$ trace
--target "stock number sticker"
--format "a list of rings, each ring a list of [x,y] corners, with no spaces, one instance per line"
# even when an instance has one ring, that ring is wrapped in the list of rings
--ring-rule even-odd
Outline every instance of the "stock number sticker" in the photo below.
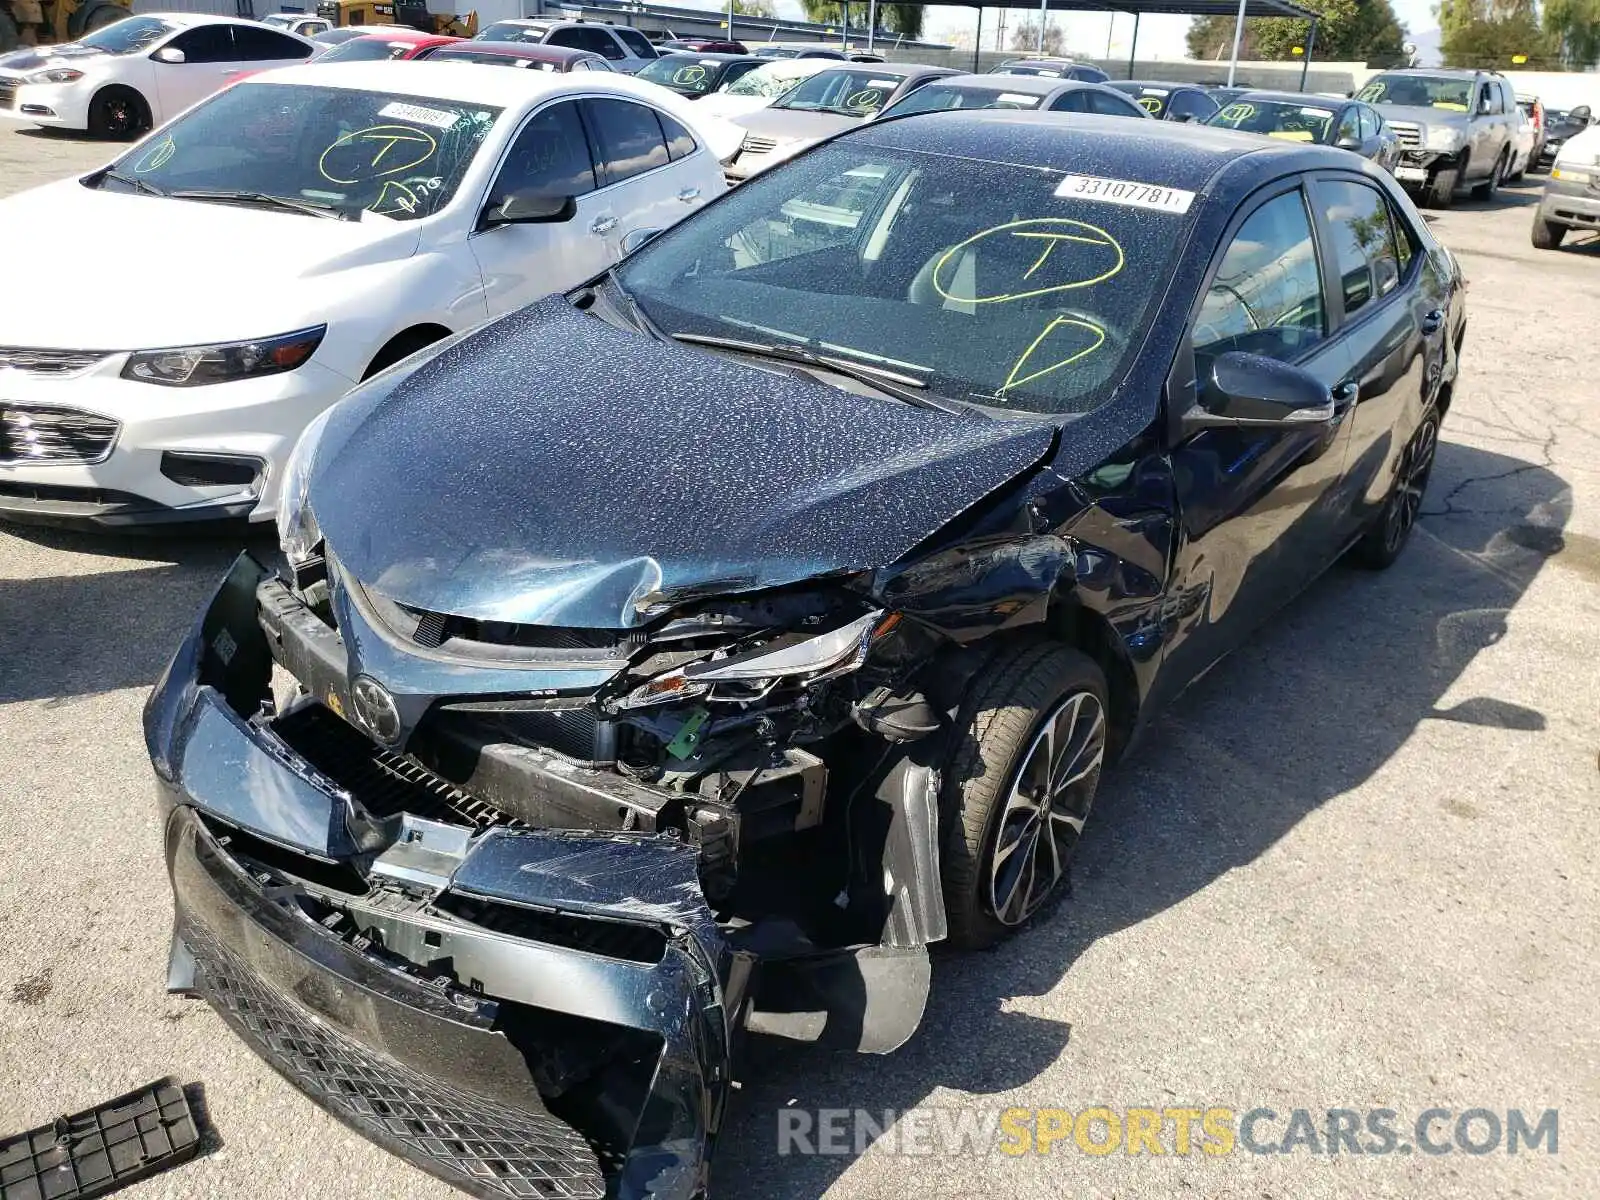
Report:
[[[1084,199],[1179,214],[1187,213],[1197,195],[1190,191],[1138,182],[1082,175],[1066,175],[1053,193],[1059,198]]]

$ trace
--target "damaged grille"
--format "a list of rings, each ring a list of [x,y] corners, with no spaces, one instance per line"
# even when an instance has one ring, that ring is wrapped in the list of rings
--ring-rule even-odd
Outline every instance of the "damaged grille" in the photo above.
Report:
[[[601,721],[594,712],[586,710],[559,710],[500,712],[480,712],[465,706],[444,705],[439,709],[439,718],[449,725],[460,729],[462,721],[477,725],[476,736],[486,741],[503,741],[540,747],[588,765],[599,765],[614,762],[616,758],[616,731],[614,723]]]
[[[481,899],[456,892],[445,892],[436,899],[435,905],[440,911],[489,931],[567,949],[577,950],[626,961],[649,964],[659,963],[665,954],[666,936],[660,930],[625,922],[565,915]]]
[[[1399,122],[1389,122],[1388,124],[1395,134],[1400,144],[1407,149],[1418,149],[1421,145],[1420,129],[1415,124]]]
[[[606,1188],[593,1150],[577,1131],[549,1114],[521,1110],[465,1093],[367,1050],[261,985],[252,972],[203,927],[190,922],[182,935],[198,960],[197,985],[209,1003],[255,1051],[322,1106],[367,1135],[475,1195],[550,1200],[600,1200]]]
[[[322,705],[311,704],[273,721],[272,731],[314,767],[350,793],[370,815],[379,819],[405,813],[432,820],[468,824],[480,830],[498,826],[517,827],[519,822],[490,805],[466,793],[410,758],[384,750]]]

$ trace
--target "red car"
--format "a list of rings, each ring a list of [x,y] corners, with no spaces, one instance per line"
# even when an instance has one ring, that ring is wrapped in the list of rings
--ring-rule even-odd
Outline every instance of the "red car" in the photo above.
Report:
[[[365,35],[342,42],[316,58],[316,62],[357,61],[371,61],[389,59],[412,59],[421,57],[436,48],[465,40],[457,37],[427,33],[397,25],[392,32]]]
[[[690,37],[670,39],[656,44],[659,51],[687,51],[697,53],[722,53],[744,55],[749,53],[745,45],[737,41]]]
[[[461,45],[430,50],[417,56],[432,62],[464,62],[563,73],[575,71],[613,71],[610,63],[599,53],[542,43],[504,42],[473,39]]]

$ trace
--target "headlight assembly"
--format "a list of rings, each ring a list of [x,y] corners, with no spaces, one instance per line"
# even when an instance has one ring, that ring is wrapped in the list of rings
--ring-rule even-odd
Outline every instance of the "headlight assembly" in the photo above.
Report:
[[[285,465],[277,509],[276,520],[281,547],[290,563],[297,566],[310,560],[323,537],[308,502],[309,480],[319,442],[333,411],[331,407],[325,410],[308,425],[298,440]]]
[[[84,72],[70,68],[52,68],[34,72],[26,76],[24,82],[31,84],[60,84],[74,82],[82,78]]]
[[[1446,152],[1454,152],[1464,144],[1464,135],[1462,131],[1450,126],[1435,126],[1428,130],[1426,145],[1431,150]]]
[[[898,614],[886,614],[879,609],[826,634],[770,649],[765,647],[745,654],[705,663],[696,663],[653,678],[618,701],[619,707],[632,708],[687,699],[706,694],[716,683],[772,684],[785,677],[809,684],[856,670],[865,662],[873,641],[889,631],[899,620]]]
[[[326,332],[326,325],[274,337],[230,343],[133,352],[122,371],[122,378],[168,387],[191,387],[288,372],[304,364],[317,349]]]

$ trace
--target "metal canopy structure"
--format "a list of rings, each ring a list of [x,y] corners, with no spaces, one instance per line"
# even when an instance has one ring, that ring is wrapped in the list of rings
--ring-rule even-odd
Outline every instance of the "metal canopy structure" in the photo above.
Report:
[[[978,24],[974,47],[975,70],[982,41],[982,21],[984,8],[1035,10],[1040,13],[1038,50],[1042,53],[1046,13],[1052,12],[1077,12],[1133,15],[1134,23],[1129,60],[1131,73],[1136,57],[1139,19],[1144,15],[1205,16],[1234,16],[1236,20],[1233,54],[1229,67],[1229,85],[1234,82],[1243,23],[1247,18],[1266,17],[1301,19],[1311,23],[1302,63],[1302,87],[1314,51],[1318,20],[1318,13],[1288,0],[996,0],[980,3],[973,0],[922,0],[924,7],[964,7],[976,10]],[[869,11],[867,45],[872,48],[875,35],[877,0],[867,0]],[[849,12],[850,0],[845,0],[845,13]]]

